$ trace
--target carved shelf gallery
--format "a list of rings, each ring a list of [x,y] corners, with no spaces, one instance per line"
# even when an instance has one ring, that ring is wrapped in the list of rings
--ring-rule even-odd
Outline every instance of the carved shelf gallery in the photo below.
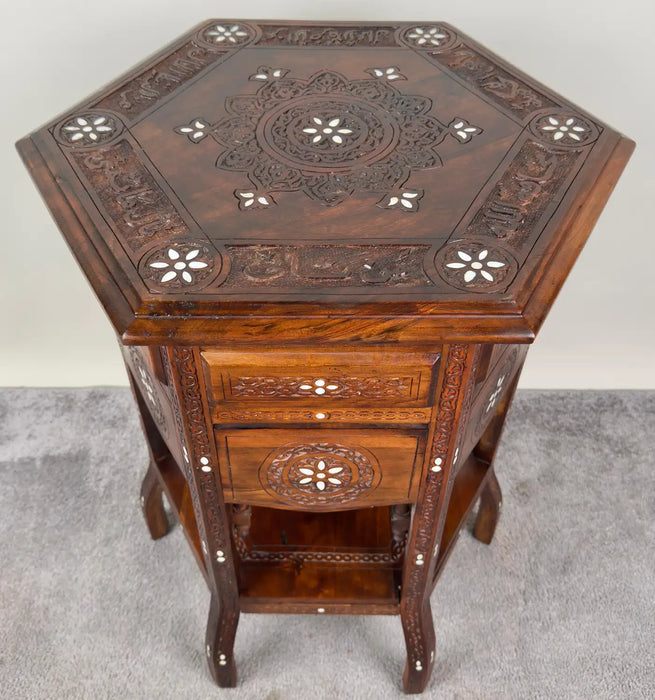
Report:
[[[436,659],[430,594],[469,515],[479,502],[473,534],[489,544],[498,522],[501,494],[494,470],[494,456],[527,351],[632,151],[633,142],[505,62],[451,26],[441,23],[375,23],[265,22],[216,19],[202,23],[154,56],[18,143],[20,153],[118,334],[149,449],[149,463],[140,496],[149,533],[157,540],[171,528],[163,495],[185,534],[212,594],[204,649],[211,674],[221,687],[237,684],[234,642],[240,613],[393,614],[400,617],[408,650],[402,684],[409,694],[424,690]]]

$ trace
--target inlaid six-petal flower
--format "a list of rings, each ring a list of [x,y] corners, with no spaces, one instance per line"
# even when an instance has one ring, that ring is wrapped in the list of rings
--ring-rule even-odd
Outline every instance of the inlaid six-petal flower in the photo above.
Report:
[[[315,126],[303,128],[303,132],[311,136],[311,142],[317,144],[326,139],[338,144],[343,143],[343,136],[352,134],[352,130],[344,127],[339,128],[342,122],[341,118],[337,117],[325,120],[319,117],[313,117],[312,120]]]
[[[437,27],[415,27],[407,36],[407,38],[411,39],[419,46],[429,45],[436,46],[440,46],[449,36]]]
[[[507,263],[491,260],[487,260],[488,256],[488,249],[483,249],[477,254],[476,258],[461,250],[456,252],[460,261],[453,262],[445,264],[447,268],[462,270],[467,269],[464,273],[464,282],[469,283],[476,279],[478,274],[488,282],[494,282],[494,275],[485,268],[497,269],[505,267]]]
[[[199,249],[193,249],[187,253],[183,258],[175,248],[169,248],[166,254],[170,262],[160,261],[150,263],[149,267],[159,270],[163,272],[160,282],[164,283],[172,281],[180,276],[183,281],[191,284],[194,280],[192,271],[202,269],[207,267],[209,263],[196,259],[200,253]]]
[[[84,141],[94,143],[99,141],[103,135],[107,135],[114,130],[109,124],[106,116],[88,117],[78,116],[64,125],[62,129],[71,143],[84,142]]]
[[[326,482],[337,486],[344,486],[342,477],[337,476],[343,472],[343,467],[336,466],[329,468],[324,460],[319,460],[315,467],[301,467],[297,470],[304,476],[298,482],[299,485],[306,486],[313,484],[318,491],[323,491],[326,487]]]
[[[247,31],[238,24],[235,24],[230,26],[216,25],[205,32],[205,36],[216,43],[230,43],[234,44],[243,42],[249,35]]]
[[[565,139],[570,139],[579,143],[586,134],[587,129],[580,124],[574,117],[565,118],[549,116],[546,124],[540,127],[542,131],[546,132],[552,137],[553,141],[559,141]]]

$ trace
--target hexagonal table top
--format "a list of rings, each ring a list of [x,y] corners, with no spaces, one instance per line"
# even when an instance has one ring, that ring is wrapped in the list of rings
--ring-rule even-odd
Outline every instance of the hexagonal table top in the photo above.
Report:
[[[254,335],[295,318],[315,319],[315,329],[330,319],[360,320],[358,334],[369,316],[389,319],[389,339],[418,338],[425,332],[471,340],[531,340],[554,299],[633,148],[632,142],[495,56],[447,24],[319,24],[212,20],[191,31],[152,58],[17,144],[46,201],[119,333],[132,342],[196,342],[222,319],[248,319]]]

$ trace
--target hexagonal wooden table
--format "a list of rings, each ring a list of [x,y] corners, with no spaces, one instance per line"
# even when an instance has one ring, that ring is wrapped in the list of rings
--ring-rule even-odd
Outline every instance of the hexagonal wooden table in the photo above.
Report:
[[[632,151],[634,143],[512,67],[448,24],[323,24],[215,21],[205,23],[18,144],[19,152],[119,335],[152,457],[141,496],[150,534],[157,539],[169,530],[162,494],[181,523],[212,592],[206,646],[211,673],[222,687],[237,682],[233,646],[239,613],[400,614],[407,645],[404,690],[420,693],[429,679],[436,650],[429,596],[468,514],[479,501],[474,536],[488,544],[494,535],[501,497],[492,462],[524,356]]]

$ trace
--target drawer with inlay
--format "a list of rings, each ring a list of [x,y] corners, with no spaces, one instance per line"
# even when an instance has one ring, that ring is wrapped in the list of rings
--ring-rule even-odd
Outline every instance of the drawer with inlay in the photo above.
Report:
[[[220,472],[226,501],[247,504],[273,505],[277,507],[314,510],[334,510],[408,502],[416,499],[425,450],[426,431],[407,429],[332,430],[328,429],[216,429],[215,434],[218,451]]]
[[[268,410],[275,405],[282,409],[305,407],[312,410],[314,417],[303,417],[302,420],[315,420],[316,413],[335,418],[337,409],[360,407],[389,408],[428,407],[439,358],[439,353],[417,353],[385,351],[320,352],[299,350],[279,352],[267,349],[267,353],[232,350],[206,349],[201,352],[211,394],[210,400],[217,409],[217,422],[232,422],[236,420],[225,413],[238,408],[247,411],[263,407]],[[344,420],[350,419],[360,422],[352,411]],[[404,422],[410,416],[404,415],[398,422]],[[421,422],[415,415],[411,422]],[[362,423],[371,419],[364,417]]]

